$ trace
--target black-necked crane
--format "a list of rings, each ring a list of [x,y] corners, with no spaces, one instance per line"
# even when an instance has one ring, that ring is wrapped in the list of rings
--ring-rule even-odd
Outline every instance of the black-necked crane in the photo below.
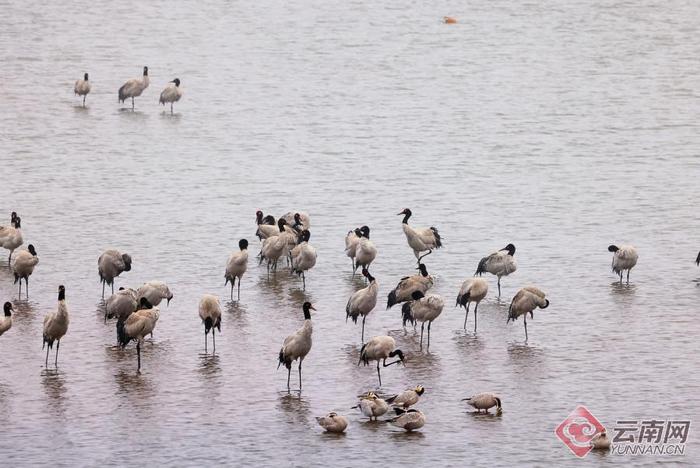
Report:
[[[144,296],[153,307],[157,306],[165,299],[168,306],[174,296],[166,282],[154,280],[144,283],[137,291],[137,301],[140,301]]]
[[[407,208],[396,215],[404,215],[402,223],[403,230],[409,245],[413,251],[419,264],[422,258],[432,253],[433,249],[438,249],[442,247],[442,239],[438,231],[435,227],[423,228],[414,228],[409,225],[408,221],[412,214],[411,210]],[[421,252],[428,252],[421,256]]]
[[[370,239],[370,228],[367,226],[362,226],[360,229],[361,236],[356,247],[355,260],[355,268],[365,268],[369,269],[370,266],[375,259],[377,254],[377,249],[373,242]]]
[[[303,288],[305,291],[305,272],[309,270],[315,266],[317,258],[317,253],[315,248],[309,243],[310,237],[310,232],[306,229],[302,231],[301,242],[291,250],[291,266],[293,272],[302,277],[303,283]]]
[[[85,107],[85,102],[87,94],[89,94],[91,90],[91,85],[89,81],[88,73],[84,73],[83,79],[79,79],[75,82],[74,89],[74,94],[83,97],[82,105]]]
[[[352,319],[353,323],[357,323],[358,316],[362,316],[362,327],[361,342],[364,343],[364,333],[366,316],[375,308],[377,302],[378,290],[378,285],[375,278],[369,272],[366,268],[362,268],[362,273],[369,283],[366,287],[355,292],[349,299],[346,306],[346,323],[348,318]]]
[[[11,302],[5,302],[3,309],[4,314],[0,319],[0,337],[12,327],[12,311],[14,310]]]
[[[483,410],[487,413],[490,408],[496,407],[496,413],[500,415],[502,412],[502,407],[501,398],[496,394],[488,392],[483,392],[461,400],[465,401],[479,412]]]
[[[137,310],[138,302],[137,297],[137,293],[134,289],[128,288],[120,287],[118,291],[109,297],[105,302],[105,324],[107,319],[116,318],[123,321],[132,313]]]
[[[135,340],[137,352],[137,372],[141,373],[141,358],[140,356],[141,346],[146,336],[152,333],[159,319],[159,309],[151,304],[146,297],[142,297],[139,302],[138,309],[127,317],[126,320],[117,322],[117,331],[121,347],[125,348],[131,340]]]
[[[267,270],[269,275],[270,270],[277,271],[277,261],[288,252],[288,238],[279,234],[285,232],[286,221],[280,217],[277,224],[278,233],[276,235],[265,238],[263,240],[259,257],[260,257],[260,265],[264,260],[267,261]]]
[[[164,104],[169,103],[171,107],[171,116],[173,113],[173,104],[179,101],[183,95],[183,91],[180,85],[180,80],[177,78],[175,78],[164,88],[160,95],[159,104],[166,105]]]
[[[118,277],[123,272],[127,272],[131,270],[132,263],[132,259],[130,255],[114,249],[108,249],[98,258],[98,272],[103,288],[102,293],[102,297],[104,300],[104,295],[105,285],[110,285],[112,289],[112,294],[114,294],[114,278]]]
[[[58,303],[57,310],[49,313],[45,317],[43,323],[43,339],[42,350],[46,345],[46,356],[45,365],[48,366],[48,362],[49,350],[52,349],[54,342],[56,342],[55,364],[57,367],[58,354],[61,340],[67,332],[69,324],[69,317],[68,310],[65,298],[65,287],[61,284],[58,289]]]
[[[230,299],[233,300],[233,290],[237,279],[238,281],[238,293],[237,300],[240,301],[240,284],[243,276],[247,269],[248,259],[248,241],[242,238],[239,242],[239,251],[231,253],[226,266],[225,277],[225,287],[230,281],[231,285],[231,292]]]
[[[304,212],[300,211],[291,211],[280,217],[285,220],[292,228],[298,231],[306,230],[310,230],[310,218],[308,214]]]
[[[612,271],[619,276],[620,283],[622,284],[623,272],[627,270],[627,284],[629,284],[629,274],[631,269],[636,265],[638,258],[638,254],[636,248],[630,245],[624,245],[618,246],[614,245],[610,245],[607,250],[613,253],[612,266]]]
[[[397,407],[393,409],[397,415],[397,417],[391,420],[392,424],[409,432],[422,428],[426,421],[425,415],[420,411],[416,409],[411,409],[405,410]]]
[[[533,286],[528,286],[519,290],[513,298],[509,307],[507,323],[515,320],[522,315],[524,319],[524,324],[526,339],[526,343],[528,339],[526,316],[528,312],[534,319],[533,310],[538,307],[544,309],[548,307],[550,302],[545,296],[544,292],[538,288]]]
[[[351,258],[353,273],[353,277],[356,271],[355,258],[356,252],[356,248],[359,242],[361,235],[359,228],[357,228],[349,231],[348,232],[345,237],[345,255]]]
[[[343,433],[348,425],[348,419],[344,416],[340,415],[335,412],[331,412],[323,417],[317,417],[316,419],[320,427],[322,427],[326,432],[333,433]]]
[[[461,287],[456,300],[456,306],[463,306],[466,312],[465,315],[464,328],[466,331],[467,318],[468,320],[469,307],[471,303],[475,303],[474,316],[474,332],[476,335],[477,329],[477,312],[479,303],[485,298],[488,292],[488,282],[482,278],[473,277],[464,281]]]
[[[14,277],[14,282],[15,284],[19,283],[19,289],[18,296],[21,297],[21,289],[22,279],[25,279],[26,289],[26,296],[28,300],[28,279],[32,274],[36,265],[39,263],[39,258],[33,245],[29,244],[26,250],[23,249],[19,251],[14,260],[12,266]]]
[[[198,311],[204,326],[205,352],[207,354],[207,336],[210,330],[212,331],[213,349],[213,353],[216,353],[215,342],[215,328],[221,333],[221,316],[222,312],[219,300],[217,296],[209,294],[204,294],[200,301]]]
[[[408,302],[402,307],[403,325],[410,321],[411,323],[422,322],[421,328],[420,347],[422,349],[423,338],[425,323],[428,322],[427,337],[427,348],[429,351],[431,324],[440,315],[444,307],[444,300],[440,296],[431,294],[426,296],[421,291],[414,291],[412,295],[412,301]]]
[[[256,213],[256,224],[257,226],[256,235],[261,241],[269,237],[273,237],[278,235],[280,231],[274,217],[271,215],[263,216],[263,212],[259,209]]]
[[[144,65],[142,78],[134,78],[127,81],[119,88],[118,97],[119,102],[123,103],[126,99],[131,98],[132,104],[132,112],[134,109],[134,98],[140,96],[144,90],[148,87],[150,83],[148,73],[148,67]]]
[[[302,385],[302,364],[304,359],[311,349],[312,343],[312,333],[313,329],[310,310],[316,310],[310,302],[305,302],[302,307],[304,316],[304,325],[293,334],[286,337],[279,352],[278,359],[278,369],[283,363],[288,370],[287,389],[290,390],[290,384],[291,368],[292,364],[295,360],[299,360],[298,370],[299,374],[299,388],[301,391]]]
[[[9,250],[8,262],[8,266],[11,266],[12,255],[14,251],[22,245],[23,241],[21,226],[21,218],[14,212],[12,212],[11,226],[7,227],[0,227],[0,246],[8,250]]]
[[[433,285],[433,278],[428,274],[427,267],[421,263],[417,268],[420,272],[419,274],[405,277],[403,277],[394,289],[388,294],[387,303],[387,309],[391,308],[393,305],[411,300],[413,292],[419,291],[425,294]]]
[[[516,248],[513,244],[509,243],[506,247],[487,256],[481,259],[476,270],[475,275],[481,276],[485,271],[498,277],[498,297],[501,297],[501,284],[500,286],[501,277],[509,275],[517,270],[517,263],[514,258]]]
[[[404,354],[400,349],[396,349],[396,345],[395,341],[391,336],[383,336],[376,336],[372,338],[366,343],[362,347],[360,351],[360,358],[358,364],[363,363],[367,366],[370,361],[377,361],[377,373],[380,387],[381,387],[380,360],[384,368],[400,362],[404,363]],[[399,358],[387,364],[386,359],[397,356]]]

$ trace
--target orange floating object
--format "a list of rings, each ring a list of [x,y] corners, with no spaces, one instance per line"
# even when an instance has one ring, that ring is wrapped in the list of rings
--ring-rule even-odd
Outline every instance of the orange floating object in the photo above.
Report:
[[[448,16],[444,16],[443,19],[444,23],[449,24],[455,24],[457,23],[457,19],[453,17]]]

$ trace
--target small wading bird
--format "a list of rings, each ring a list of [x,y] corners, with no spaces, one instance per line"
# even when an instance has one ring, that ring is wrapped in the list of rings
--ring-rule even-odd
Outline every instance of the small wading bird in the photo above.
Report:
[[[136,341],[137,357],[137,372],[141,373],[141,356],[140,358],[141,344],[143,343],[145,336],[152,333],[159,318],[159,309],[152,306],[146,298],[142,297],[139,303],[138,310],[132,313],[123,321],[117,321],[117,331],[120,345],[124,349],[132,339]]]
[[[398,416],[390,421],[394,426],[399,427],[409,432],[419,429],[424,426],[426,419],[424,414],[418,410],[414,409],[405,410],[397,407],[393,409]]]
[[[283,363],[288,370],[287,389],[290,390],[290,380],[292,361],[299,360],[298,370],[299,374],[299,386],[300,392],[302,387],[302,362],[310,350],[312,345],[312,335],[313,327],[312,327],[310,310],[317,310],[308,302],[303,303],[303,311],[305,320],[303,326],[293,334],[288,336],[284,341],[278,357],[279,360],[278,369]]]
[[[511,321],[515,321],[519,316],[523,315],[526,339],[526,343],[528,339],[526,314],[530,313],[531,318],[534,318],[533,310],[538,307],[545,310],[549,305],[549,300],[545,298],[545,293],[541,290],[533,286],[530,286],[520,289],[513,298],[509,307],[507,323]]]
[[[362,315],[362,327],[361,342],[364,343],[364,332],[366,316],[373,310],[377,303],[378,287],[376,280],[369,272],[366,268],[362,268],[362,273],[369,282],[368,286],[353,293],[346,306],[346,322],[349,317],[356,324],[359,316]]]
[[[367,226],[362,226],[360,229],[361,236],[356,246],[355,261],[355,268],[361,267],[368,269],[376,257],[377,253],[377,250],[374,244],[370,239],[370,228]],[[356,274],[354,270],[353,275]]]
[[[376,336],[363,345],[360,351],[360,358],[358,365],[363,362],[366,367],[372,361],[377,360],[377,372],[379,383],[379,387],[381,387],[380,361],[381,359],[384,368],[400,362],[405,364],[404,359],[404,354],[400,349],[396,349],[396,344],[394,338],[387,336]],[[398,356],[396,360],[387,364],[386,362],[387,358]]]
[[[82,96],[83,100],[82,104],[85,108],[85,101],[87,94],[89,94],[91,90],[91,85],[88,79],[88,73],[84,73],[84,78],[76,81],[74,87],[74,91],[75,95]]]
[[[170,84],[161,92],[160,96],[159,103],[163,105],[170,102],[171,110],[171,116],[173,113],[173,104],[181,99],[183,92],[180,86],[180,81],[177,77],[170,82]]]
[[[335,433],[343,433],[348,426],[348,422],[347,418],[334,412],[329,412],[326,416],[322,417],[317,417],[316,419],[318,423],[326,432]]]
[[[305,271],[309,270],[315,266],[317,258],[317,253],[315,248],[309,244],[310,236],[310,232],[307,230],[303,230],[301,236],[301,242],[291,250],[291,267],[293,272],[302,277],[303,283],[303,290],[305,290]]]
[[[469,405],[476,409],[478,414],[483,409],[487,414],[489,409],[495,406],[497,408],[496,413],[500,415],[502,413],[502,409],[501,398],[497,395],[493,393],[483,392],[485,393],[479,393],[467,398],[466,398],[461,401],[466,401],[468,405]]]
[[[15,284],[19,283],[19,290],[18,294],[21,298],[21,289],[22,279],[25,279],[26,289],[26,296],[28,300],[28,278],[32,275],[35,266],[40,262],[33,244],[29,244],[27,250],[20,250],[14,260],[12,267],[14,275],[14,282]]]
[[[357,406],[353,407],[353,409],[359,408],[362,413],[366,416],[368,416],[370,421],[377,421],[379,416],[383,415],[388,411],[389,407],[388,403],[383,399],[377,396],[374,392],[371,391],[360,397],[360,401]]]
[[[607,250],[613,253],[612,266],[612,271],[620,277],[620,283],[622,283],[623,273],[626,269],[627,273],[627,284],[629,284],[629,278],[630,270],[636,265],[638,258],[638,254],[636,248],[632,246],[623,245],[619,247],[615,245],[610,245]],[[698,258],[700,259],[700,254]]]
[[[426,266],[423,264],[419,264],[418,269],[421,274],[403,277],[395,288],[388,294],[387,305],[387,310],[397,303],[405,302],[410,300],[414,291],[419,291],[425,294],[433,285],[433,278],[428,273]]]
[[[199,305],[199,316],[204,324],[205,352],[207,354],[207,336],[210,330],[212,331],[213,349],[213,353],[216,353],[215,342],[215,327],[221,333],[221,309],[218,297],[210,294],[205,294],[201,299]]]
[[[134,109],[134,98],[140,96],[144,90],[148,87],[150,83],[148,73],[148,68],[146,65],[143,69],[143,76],[140,78],[134,78],[127,81],[119,88],[118,95],[119,103],[124,103],[126,99],[131,98],[132,104],[132,112]]]
[[[103,287],[102,294],[102,298],[104,299],[105,284],[111,286],[112,290],[112,294],[114,294],[114,278],[118,277],[122,272],[131,270],[132,260],[130,256],[125,253],[123,254],[117,250],[113,249],[108,249],[98,258],[98,273]]]
[[[408,225],[408,221],[412,214],[411,210],[407,208],[396,215],[404,215],[402,223],[404,233],[408,243],[415,255],[419,264],[422,258],[432,253],[433,249],[438,249],[442,247],[442,239],[438,231],[435,227],[425,228],[413,228]],[[420,253],[426,251],[428,252],[420,256]]]
[[[476,270],[475,275],[481,276],[485,271],[498,277],[498,297],[501,297],[501,290],[500,281],[502,276],[506,276],[517,270],[517,264],[514,258],[515,250],[515,246],[509,243],[506,247],[481,259]]]
[[[422,322],[421,326],[420,349],[422,349],[423,335],[425,322],[428,322],[427,339],[427,348],[429,351],[431,324],[441,313],[444,306],[444,301],[440,296],[434,295],[425,296],[419,290],[412,293],[412,301],[408,302],[402,307],[403,324],[405,328],[406,322],[410,322],[415,325],[416,322]]]
[[[348,231],[345,238],[345,255],[351,258],[353,273],[353,277],[356,271],[355,258],[356,252],[356,248],[359,242],[361,235],[360,229],[356,229]]]
[[[12,327],[12,311],[14,310],[12,304],[9,302],[5,302],[4,307],[4,313],[3,317],[0,317],[0,337]]]
[[[488,290],[488,282],[481,278],[469,278],[463,282],[456,300],[456,306],[460,306],[464,307],[466,312],[465,315],[464,327],[465,331],[468,317],[470,303],[475,303],[474,316],[474,332],[476,335],[477,329],[477,311],[480,301],[486,297]]]
[[[411,389],[406,390],[399,394],[389,398],[387,398],[387,402],[391,403],[392,405],[406,409],[414,405],[418,402],[420,397],[424,394],[425,390],[423,386],[419,385]]]
[[[0,227],[0,246],[1,246],[9,251],[8,262],[8,266],[11,266],[12,255],[15,249],[19,248],[23,244],[23,239],[21,229],[21,218],[14,212],[12,212],[11,226],[7,227]]]
[[[230,281],[231,285],[231,294],[230,299],[233,300],[233,290],[237,279],[238,281],[238,293],[237,300],[240,301],[240,283],[243,276],[247,269],[248,258],[248,254],[247,250],[248,246],[248,241],[242,238],[239,242],[239,251],[232,253],[227,263],[225,274],[225,287]]]
[[[48,362],[49,350],[52,349],[54,342],[56,342],[55,364],[57,367],[58,354],[60,345],[60,341],[67,331],[69,324],[69,318],[67,305],[65,299],[65,288],[62,284],[58,289],[58,306],[56,311],[48,313],[44,318],[43,327],[43,339],[42,350],[46,345],[46,356],[45,365],[48,366]]]

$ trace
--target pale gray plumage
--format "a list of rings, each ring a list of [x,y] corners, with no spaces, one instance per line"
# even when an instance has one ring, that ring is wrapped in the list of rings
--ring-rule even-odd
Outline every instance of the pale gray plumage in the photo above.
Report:
[[[212,331],[213,348],[213,352],[216,353],[215,336],[215,328],[221,333],[221,317],[222,313],[219,299],[216,295],[206,294],[202,296],[199,305],[198,312],[204,326],[205,334],[205,353],[207,353],[207,336],[210,330]]]
[[[130,288],[120,288],[117,292],[108,298],[105,303],[105,323],[107,319],[116,318],[119,320],[126,320],[127,317],[137,309],[138,302],[135,290]]]
[[[289,226],[299,231],[304,230],[309,230],[311,226],[310,225],[310,216],[306,212],[300,211],[291,211],[280,217],[285,220]]]
[[[142,298],[146,298],[152,306],[157,306],[165,299],[168,305],[174,296],[165,282],[152,280],[146,283],[137,289],[137,302]]]
[[[377,302],[378,290],[378,285],[375,278],[369,272],[366,268],[363,268],[362,273],[369,282],[368,286],[353,293],[346,305],[346,323],[348,318],[352,319],[353,323],[357,323],[358,316],[362,316],[362,327],[361,342],[364,343],[364,332],[366,316],[375,308]]]
[[[425,390],[424,386],[419,385],[413,388],[408,389],[401,393],[392,397],[386,399],[392,405],[406,409],[418,403],[420,397],[424,394]]]
[[[397,215],[404,215],[402,223],[402,227],[409,246],[413,251],[419,264],[422,258],[432,253],[433,249],[438,249],[442,247],[442,238],[438,231],[435,227],[425,228],[414,228],[407,223],[412,214],[411,210],[406,208]],[[421,256],[421,252],[428,252]]]
[[[177,77],[169,83],[169,85],[160,93],[159,103],[163,105],[170,102],[171,108],[171,116],[173,113],[173,104],[181,99],[183,95],[183,91],[180,85],[180,81]]]
[[[481,259],[476,270],[475,275],[481,276],[485,271],[498,277],[498,297],[501,297],[501,292],[500,281],[502,276],[506,276],[516,271],[517,269],[517,263],[514,258],[514,256],[516,249],[513,244],[508,244],[506,247]]]
[[[391,421],[394,426],[399,427],[409,432],[422,428],[425,425],[426,419],[425,415],[417,409],[404,410],[400,408],[394,408],[394,410],[398,416]]]
[[[240,284],[243,276],[247,269],[248,259],[248,241],[242,238],[239,242],[239,251],[233,252],[230,256],[226,265],[225,278],[225,285],[231,282],[231,295],[230,299],[233,300],[233,290],[237,279],[238,281],[238,296],[237,298],[240,302]]]
[[[464,307],[465,311],[464,329],[466,330],[466,326],[469,312],[469,306],[471,303],[475,303],[474,314],[474,333],[477,333],[477,312],[479,303],[485,298],[488,292],[488,282],[482,278],[473,277],[475,278],[469,278],[463,282],[457,297],[456,306],[460,306]]]
[[[345,254],[350,258],[352,263],[353,275],[354,275],[356,270],[355,261],[356,247],[359,242],[361,234],[359,229],[349,230],[345,237]]]
[[[497,395],[493,393],[487,392],[482,392],[469,397],[462,400],[465,401],[479,412],[483,409],[486,413],[491,408],[496,407],[499,415],[502,411],[502,407],[501,398]]]
[[[373,392],[369,391],[366,395],[362,396],[357,406],[365,416],[369,417],[370,421],[374,420],[378,420],[378,417],[383,415],[388,411],[389,407],[388,403],[383,399],[379,397]]]
[[[305,290],[305,272],[310,270],[315,266],[317,258],[317,253],[315,248],[309,243],[310,233],[307,229],[302,232],[302,241],[291,250],[291,263],[292,271],[301,276],[303,281],[303,290]]]
[[[345,417],[334,412],[330,412],[325,416],[316,418],[319,425],[326,431],[332,433],[340,433],[344,432],[348,425],[348,419]]]
[[[111,286],[112,290],[112,294],[114,294],[114,279],[119,276],[122,272],[130,271],[132,266],[132,260],[130,255],[121,252],[115,249],[108,249],[98,257],[98,272],[103,287],[102,294],[102,298],[104,298],[105,285]]]
[[[36,265],[39,263],[39,258],[33,245],[29,244],[27,249],[20,250],[16,256],[12,264],[12,268],[14,276],[14,284],[19,283],[19,290],[18,295],[21,296],[21,291],[22,279],[25,279],[26,289],[26,296],[28,299],[28,279],[32,274]]]
[[[124,83],[120,88],[118,94],[119,102],[123,103],[126,99],[131,98],[132,104],[132,112],[134,109],[134,98],[140,96],[145,89],[149,86],[150,82],[148,74],[148,67],[144,67],[142,77],[131,79]]]
[[[302,389],[302,364],[304,359],[311,349],[313,327],[311,321],[311,317],[310,310],[317,310],[308,302],[303,303],[303,311],[305,320],[303,326],[293,334],[286,337],[280,350],[278,357],[278,369],[283,363],[288,370],[287,390],[290,391],[290,384],[291,368],[292,362],[298,359],[299,363],[298,369],[299,373],[299,388]]]
[[[406,322],[421,322],[420,348],[422,349],[423,336],[426,321],[428,323],[427,344],[427,348],[429,351],[430,343],[430,335],[432,322],[440,315],[444,307],[444,300],[439,295],[423,295],[423,293],[417,291],[412,294],[412,301],[406,303],[402,308],[403,323],[405,327]]]
[[[381,387],[380,360],[384,368],[400,362],[404,363],[404,354],[400,349],[396,349],[396,342],[391,336],[375,336],[362,346],[360,353],[360,358],[358,364],[363,363],[367,366],[372,361],[377,361],[377,373],[380,387]],[[386,360],[391,357],[399,356],[396,360],[387,364]]]
[[[411,300],[413,292],[419,291],[424,294],[433,286],[433,277],[428,274],[427,267],[422,263],[418,265],[419,274],[405,277],[403,277],[394,289],[388,294],[387,303],[387,309],[391,308],[395,304]]]
[[[530,313],[531,318],[534,318],[533,310],[538,307],[545,310],[549,305],[549,300],[545,298],[545,293],[537,287],[531,286],[520,289],[513,298],[509,307],[507,323],[515,320],[522,315],[524,320],[524,324],[526,339],[528,341],[527,324],[527,313]]]
[[[87,94],[89,94],[91,90],[91,84],[89,81],[88,73],[85,73],[83,79],[76,80],[74,87],[74,91],[75,95],[82,96],[83,100],[82,104],[85,108],[85,101]]]
[[[146,297],[142,297],[139,301],[139,308],[127,317],[125,321],[117,321],[117,327],[120,345],[123,349],[131,340],[136,340],[137,356],[137,372],[140,373],[141,365],[141,359],[140,355],[141,347],[146,335],[152,334],[160,316],[159,309],[151,305]]]
[[[11,225],[7,227],[0,227],[0,246],[8,250],[9,250],[8,262],[8,266],[11,265],[12,255],[14,251],[22,245],[23,241],[21,226],[21,218],[19,217],[13,212],[14,217],[11,221]]]
[[[369,268],[372,263],[375,259],[377,255],[377,249],[373,242],[370,239],[370,230],[368,226],[363,226],[360,230],[361,236],[356,246],[355,259],[355,268]]]
[[[619,246],[613,245],[609,245],[608,250],[613,253],[612,266],[612,270],[615,274],[619,275],[620,283],[622,283],[623,272],[627,270],[627,284],[629,284],[629,278],[630,270],[637,264],[638,256],[636,248],[630,245],[623,245]]]
[[[67,332],[69,324],[69,317],[67,305],[65,299],[65,288],[62,284],[58,289],[58,303],[57,310],[49,313],[45,317],[43,323],[43,339],[42,350],[46,345],[46,356],[45,365],[48,366],[48,360],[49,350],[52,349],[54,342],[56,342],[55,367],[57,366],[58,354],[61,340]]]

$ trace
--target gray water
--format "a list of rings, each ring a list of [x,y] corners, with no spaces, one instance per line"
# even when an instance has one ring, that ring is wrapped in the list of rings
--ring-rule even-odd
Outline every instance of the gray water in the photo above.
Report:
[[[698,252],[696,202],[700,194],[698,75],[700,4],[693,1],[651,2],[417,2],[407,5],[348,2],[130,2],[0,2],[0,140],[0,217],[21,213],[25,243],[34,243],[41,261],[30,280],[30,300],[19,300],[4,258],[0,258],[0,299],[15,303],[14,327],[0,339],[0,456],[4,465],[266,465],[281,466],[340,465],[579,465],[554,435],[554,428],[579,404],[584,404],[610,429],[618,419],[665,418],[700,420],[697,348]],[[370,424],[352,409],[358,394],[378,385],[373,367],[357,367],[361,327],[345,322],[345,302],[363,282],[352,278],[342,239],[348,228],[369,224],[380,253],[372,269],[380,285],[380,304],[367,319],[367,336],[390,334],[407,355],[406,366],[384,369],[382,392],[391,393],[422,383],[427,390],[419,405],[429,421],[419,433],[406,434],[386,423]],[[251,241],[251,255],[258,251],[254,222],[256,208],[278,215],[297,208],[312,214],[312,243],[319,251],[318,265],[307,275],[307,291],[282,269],[272,279],[251,260],[239,303],[229,302],[223,276],[225,261],[243,236]],[[135,349],[117,350],[113,323],[104,324],[96,258],[107,247],[116,247],[133,255],[133,270],[119,277],[115,285],[136,287],[152,278],[167,281],[176,297],[162,312],[153,341],[143,348],[143,374],[137,375]],[[413,209],[412,225],[439,227],[446,247],[424,259],[448,305],[433,325],[430,352],[419,351],[417,333],[401,328],[400,308],[384,311],[385,294],[416,267],[395,214],[407,206]],[[480,311],[478,335],[462,330],[463,310],[451,307],[461,282],[473,273],[480,258],[512,241],[517,246],[518,271],[503,280],[503,298],[497,301],[495,277]],[[282,339],[302,325],[301,303],[314,302],[314,347],[304,363],[304,392],[286,393],[286,371],[275,366]],[[65,284],[72,321],[61,346],[58,370],[44,368],[41,335],[43,315],[55,309],[57,285]],[[552,304],[529,321],[529,342],[525,344],[522,321],[506,324],[508,302],[520,286],[536,284],[546,291]],[[216,357],[205,356],[197,305],[203,293],[219,294],[225,309]],[[628,286],[615,283],[608,244],[635,244],[641,257]],[[500,392],[505,406],[502,417],[471,414],[460,399],[480,391]],[[117,88],[137,75],[148,64],[152,84],[136,102],[135,113],[117,102]],[[352,422],[345,436],[324,435],[313,418],[332,410],[348,415]],[[172,116],[156,103],[160,89],[179,76],[185,95]],[[587,464],[655,464],[660,458],[591,453]],[[84,108],[72,93],[73,81],[89,71],[93,89]],[[690,465],[697,462],[697,428],[692,426],[686,456],[662,460]],[[458,25],[441,24],[445,14],[456,16]]]

